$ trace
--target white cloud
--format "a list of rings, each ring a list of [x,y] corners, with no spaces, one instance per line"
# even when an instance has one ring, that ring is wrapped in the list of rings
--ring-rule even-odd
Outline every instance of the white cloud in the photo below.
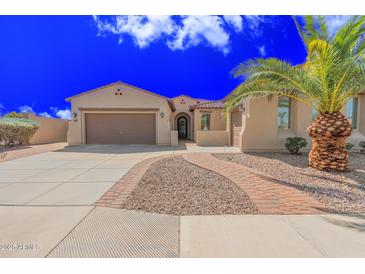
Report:
[[[174,30],[174,23],[170,16],[114,16],[114,22],[102,21],[99,16],[94,16],[94,20],[96,23],[100,34],[110,32],[119,35],[119,42],[122,43],[122,34],[128,34],[133,37],[135,44],[142,48],[146,47],[152,42],[158,39],[163,35],[167,35],[171,34]]]
[[[18,107],[18,110],[22,113],[29,113],[34,112],[31,106],[25,105],[23,106]]]
[[[50,108],[56,117],[63,119],[71,120],[72,118],[72,113],[70,109],[59,109],[56,107],[52,107]]]
[[[224,21],[220,17],[216,16],[186,16],[182,21],[182,26],[177,31],[173,41],[170,41],[166,44],[172,49],[180,49],[182,50],[205,42],[211,46],[220,49],[224,54],[228,53],[229,35],[223,28]]]
[[[47,112],[43,112],[36,114],[39,116],[50,118],[53,118],[52,115]]]
[[[223,16],[224,20],[228,23],[234,27],[236,32],[241,32],[243,28],[242,19],[242,17],[238,15],[226,15],[228,16]]]
[[[4,115],[4,111],[6,110],[5,106],[1,103],[0,104],[0,116],[3,116]]]
[[[229,40],[230,36],[228,30],[232,29],[237,32],[242,31],[242,18],[239,16],[227,16],[223,17],[210,15],[208,16],[182,16],[177,20],[173,20],[172,16],[115,16],[110,20],[95,16],[93,18],[100,35],[104,35],[108,33],[114,34],[119,37],[119,43],[123,43],[123,38],[127,35],[131,36],[135,44],[140,48],[144,48],[157,40],[165,38],[167,46],[173,50],[184,50],[190,47],[202,44],[206,44],[220,50],[225,54],[229,52]]]
[[[326,16],[326,22],[330,35],[333,35],[338,29],[349,21],[352,17],[352,16],[335,15],[333,16]]]
[[[244,17],[248,26],[248,27],[250,30],[250,34],[255,37],[258,37],[262,35],[262,24],[272,20],[263,16],[255,15],[248,15]]]
[[[258,46],[258,50],[261,56],[264,57],[267,55],[265,46],[263,45],[259,47]]]

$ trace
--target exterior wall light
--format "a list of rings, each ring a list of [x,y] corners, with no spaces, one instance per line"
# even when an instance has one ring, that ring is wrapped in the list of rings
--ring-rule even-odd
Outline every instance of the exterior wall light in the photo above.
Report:
[[[160,117],[163,118],[164,118],[165,115],[164,112],[160,112]]]
[[[75,112],[71,113],[73,114],[73,120],[76,121],[77,121],[77,116],[79,115]]]

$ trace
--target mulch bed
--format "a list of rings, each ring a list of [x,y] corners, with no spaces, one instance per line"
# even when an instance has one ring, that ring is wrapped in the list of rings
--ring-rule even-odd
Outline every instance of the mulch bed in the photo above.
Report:
[[[136,187],[123,204],[122,208],[141,211],[176,215],[202,215],[241,214],[257,214],[258,210],[245,192],[244,192],[235,184],[226,178],[207,170],[198,167],[185,161],[181,156],[174,157],[160,160],[152,164]]]
[[[243,154],[213,154],[217,158],[241,164],[257,170],[266,174],[270,177],[277,179],[281,183],[296,188],[307,193],[318,200],[327,207],[330,212],[341,213],[365,213],[365,155],[358,153],[350,153],[350,171],[344,173],[320,171],[308,166],[307,154],[293,155],[286,153],[245,153]]]

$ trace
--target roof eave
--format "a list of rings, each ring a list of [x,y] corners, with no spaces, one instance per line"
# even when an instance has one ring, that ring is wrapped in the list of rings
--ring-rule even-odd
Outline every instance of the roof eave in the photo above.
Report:
[[[167,99],[168,105],[169,105],[172,112],[175,112],[176,110],[175,104],[174,104],[173,100],[169,99]]]

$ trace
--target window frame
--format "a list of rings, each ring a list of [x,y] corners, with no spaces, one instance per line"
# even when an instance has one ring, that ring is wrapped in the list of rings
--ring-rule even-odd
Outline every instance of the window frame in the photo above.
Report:
[[[284,96],[280,96],[278,97],[277,112],[277,120],[279,117],[279,107],[280,109],[279,103],[281,98],[287,98],[288,100],[288,126],[287,128],[281,127],[280,126],[278,121],[278,129],[281,130],[289,130],[291,129],[292,113],[292,99],[290,97]]]
[[[211,127],[211,113],[207,112],[202,112],[201,115],[200,120],[201,126],[200,124],[200,129],[205,131],[209,131]],[[205,124],[207,128],[208,129],[203,128],[203,119]],[[209,117],[208,119],[206,118],[204,120],[204,117]]]
[[[357,130],[359,125],[359,98],[357,97],[353,97],[346,105],[346,114],[347,120],[348,118],[351,123],[351,125],[353,129]],[[349,103],[352,102],[352,107],[351,120],[350,117],[348,115],[348,111]]]

